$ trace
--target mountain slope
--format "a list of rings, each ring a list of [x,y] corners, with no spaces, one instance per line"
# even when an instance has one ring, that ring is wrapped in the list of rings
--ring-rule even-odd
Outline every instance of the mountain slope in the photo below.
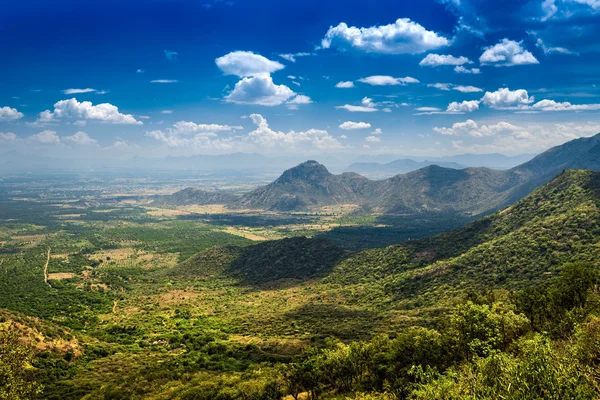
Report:
[[[369,191],[376,183],[355,173],[346,173],[339,175],[333,175],[323,165],[311,160],[287,170],[276,180],[270,184],[255,190],[243,196],[236,202],[235,207],[240,208],[257,208],[284,211],[300,210],[315,207],[329,205],[355,203],[359,204],[363,202]]]
[[[459,169],[467,168],[467,166],[453,162],[431,161],[424,161],[420,162],[409,159],[400,159],[385,164],[373,163],[354,163],[347,167],[346,171],[353,172],[363,175],[372,179],[387,178],[395,175],[402,174],[417,170],[428,166],[435,165],[446,168]]]
[[[151,205],[156,207],[169,206],[201,205],[218,204],[228,204],[237,200],[239,197],[229,193],[219,192],[212,192],[190,187],[179,191],[171,195],[159,196],[153,201]]]
[[[463,228],[433,237],[386,248],[361,252],[339,263],[327,279],[333,282],[348,284],[359,280],[386,287],[399,299],[414,301],[426,301],[431,304],[443,297],[458,295],[461,290],[476,290],[496,288],[517,289],[532,285],[550,277],[566,262],[581,261],[600,267],[600,173],[582,170],[568,170],[514,205]]]
[[[373,181],[352,172],[334,176],[322,165],[314,161],[308,161],[284,172],[282,176],[272,183],[242,196],[233,206],[239,208],[254,208],[285,211],[295,211],[336,204],[355,204],[384,213],[447,212],[478,215],[497,210],[522,198],[536,188],[552,179],[562,171],[569,168],[582,168],[600,171],[600,135],[594,137],[578,139],[553,148],[525,163],[512,169],[500,171],[487,168],[469,168],[458,170],[433,165],[405,174],[379,181]]]

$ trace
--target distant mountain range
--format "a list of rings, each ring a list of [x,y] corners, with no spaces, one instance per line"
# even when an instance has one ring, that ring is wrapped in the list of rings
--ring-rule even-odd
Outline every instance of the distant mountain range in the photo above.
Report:
[[[417,161],[410,159],[400,159],[385,164],[375,163],[353,163],[345,170],[348,172],[354,172],[372,179],[377,179],[388,178],[399,174],[403,174],[429,166],[434,165],[446,168],[459,169],[467,168],[468,166],[454,162]]]
[[[250,208],[285,211],[294,211],[339,204],[357,204],[363,208],[384,213],[449,212],[477,215],[499,209],[525,196],[534,189],[551,180],[565,169],[577,168],[600,170],[600,134],[593,137],[578,139],[553,148],[516,167],[504,171],[485,168],[450,169],[433,165],[405,174],[401,174],[385,180],[373,181],[355,173],[332,174],[322,165],[315,161],[308,161],[286,171],[274,182],[248,193],[229,205],[234,208]]]

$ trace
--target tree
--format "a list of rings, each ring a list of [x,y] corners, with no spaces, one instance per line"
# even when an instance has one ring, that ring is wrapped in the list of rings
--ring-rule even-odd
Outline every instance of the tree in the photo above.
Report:
[[[32,379],[31,368],[30,363],[33,358],[33,352],[31,348],[21,344],[19,337],[12,326],[6,331],[0,332],[0,399],[5,400],[26,400],[42,392],[42,386]]]

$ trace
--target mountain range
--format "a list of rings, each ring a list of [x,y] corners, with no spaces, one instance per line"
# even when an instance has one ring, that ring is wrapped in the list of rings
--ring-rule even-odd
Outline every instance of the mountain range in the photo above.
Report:
[[[201,191],[195,192],[187,189],[172,196],[170,201],[164,199],[163,204],[177,205],[190,204],[206,204],[211,198],[234,209],[260,209],[278,211],[298,211],[327,206],[346,204],[356,204],[363,210],[387,214],[399,214],[425,212],[444,213],[457,213],[470,216],[475,216],[493,212],[522,198],[538,187],[551,180],[564,170],[574,168],[594,170],[600,170],[600,134],[592,137],[577,139],[551,149],[518,166],[505,170],[497,170],[483,167],[458,169],[432,165],[404,174],[399,174],[385,180],[372,180],[353,172],[347,172],[337,175],[330,173],[324,165],[312,160],[287,170],[275,181],[238,197],[229,195],[218,198]]]
[[[455,162],[427,161],[417,161],[410,159],[400,159],[385,164],[375,163],[352,163],[346,170],[346,172],[354,172],[369,178],[372,179],[379,179],[391,177],[395,175],[407,173],[416,170],[432,165],[437,165],[444,168],[461,169],[467,168],[467,166]]]

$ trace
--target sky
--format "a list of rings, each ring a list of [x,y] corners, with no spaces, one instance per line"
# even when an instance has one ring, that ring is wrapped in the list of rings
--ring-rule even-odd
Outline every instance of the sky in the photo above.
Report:
[[[600,133],[600,0],[426,0],[416,1],[292,0],[153,0],[139,1],[25,0],[5,3],[0,14],[0,34],[4,38],[0,66],[0,154],[10,152],[61,157],[156,157],[243,152],[272,155],[385,154],[429,156],[499,153],[510,155],[538,152],[576,138]]]

